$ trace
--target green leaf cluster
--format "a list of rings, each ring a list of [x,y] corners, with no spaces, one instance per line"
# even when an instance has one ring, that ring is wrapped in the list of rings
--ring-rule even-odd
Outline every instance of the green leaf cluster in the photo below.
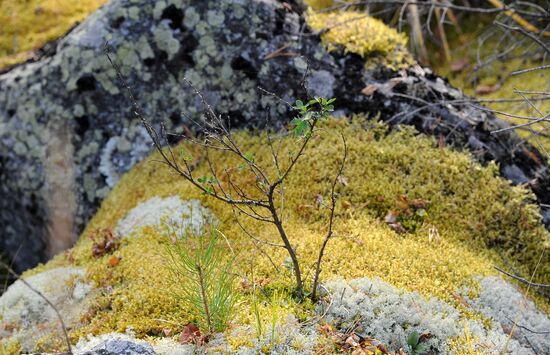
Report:
[[[204,193],[209,194],[213,194],[214,192],[214,185],[218,183],[217,179],[213,176],[207,177],[208,176],[197,177],[197,182],[203,185],[204,191]]]
[[[311,134],[311,130],[315,121],[328,119],[330,113],[334,111],[334,107],[333,103],[336,99],[335,98],[329,99],[320,97],[316,97],[304,103],[302,100],[297,100],[292,108],[298,112],[298,117],[294,118],[291,122],[294,126],[294,134],[297,136],[306,136]]]
[[[407,343],[409,346],[411,350],[411,354],[416,355],[428,354],[429,347],[426,344],[421,342],[420,338],[420,334],[415,330],[410,333],[407,339]]]

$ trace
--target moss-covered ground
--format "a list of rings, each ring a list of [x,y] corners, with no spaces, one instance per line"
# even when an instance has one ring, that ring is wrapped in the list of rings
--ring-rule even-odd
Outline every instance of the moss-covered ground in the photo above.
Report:
[[[343,152],[338,131],[346,136],[349,149],[348,163],[342,180],[337,189],[339,196],[334,239],[329,244],[323,266],[322,279],[367,277],[378,277],[398,287],[451,302],[469,316],[473,316],[461,303],[455,292],[465,284],[475,289],[474,276],[495,274],[493,265],[506,266],[500,255],[515,261],[514,266],[526,274],[533,270],[548,235],[540,223],[537,207],[529,202],[532,197],[523,187],[513,187],[499,177],[496,165],[480,166],[467,154],[437,147],[432,139],[419,136],[411,128],[389,133],[384,126],[356,118],[352,124],[344,120],[331,120],[313,140],[300,163],[285,185],[285,225],[292,242],[296,247],[306,278],[311,282],[312,266],[327,229],[326,209],[318,207],[319,195],[328,202],[329,185]],[[92,308],[83,318],[84,326],[72,332],[74,338],[90,333],[96,334],[113,331],[123,332],[130,327],[140,336],[155,335],[181,330],[181,326],[193,320],[186,310],[181,308],[174,298],[178,286],[170,282],[166,250],[171,241],[157,228],[146,227],[123,240],[121,246],[111,254],[96,259],[92,253],[92,237],[102,228],[112,228],[136,205],[152,197],[178,195],[183,199],[197,198],[220,218],[219,228],[237,253],[235,271],[243,283],[239,286],[240,300],[235,322],[241,324],[253,324],[250,282],[261,283],[267,291],[289,295],[292,287],[292,275],[285,267],[286,255],[283,250],[262,245],[260,250],[235,222],[232,211],[227,205],[202,194],[163,165],[154,162],[155,154],[123,177],[84,232],[74,248],[31,273],[62,265],[86,266],[89,276],[103,291]],[[384,216],[391,211],[402,211],[415,200],[424,202],[426,212],[419,223],[417,214],[404,218],[402,223],[413,226],[408,233],[400,234],[384,223]],[[254,153],[254,161],[274,173],[268,150],[258,134],[241,132],[237,136],[247,151]],[[232,170],[232,180],[243,186],[252,186],[253,177],[239,170],[240,163],[233,157],[212,152],[212,159],[218,167]],[[265,223],[243,218],[247,229],[263,240],[277,242],[276,230]],[[284,308],[304,318],[311,314],[311,306],[297,305],[287,296]],[[535,280],[548,282],[550,263],[540,264]],[[295,145],[294,137],[286,137],[283,142],[282,157]],[[175,150],[185,149],[186,153],[198,158],[194,149],[183,145]],[[202,163],[196,170],[197,177],[207,172]],[[113,256],[120,258],[119,262],[112,263]]]
[[[0,2],[0,69],[25,61],[33,57],[33,51],[40,48],[49,41],[60,37],[76,24],[84,19],[92,12],[107,1],[104,0],[5,0]]]

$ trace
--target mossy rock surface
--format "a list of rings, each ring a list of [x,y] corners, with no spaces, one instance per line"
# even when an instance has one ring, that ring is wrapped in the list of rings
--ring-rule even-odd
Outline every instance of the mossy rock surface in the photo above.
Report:
[[[330,241],[323,266],[322,281],[361,278],[378,279],[414,297],[426,298],[437,309],[454,309],[456,320],[469,319],[481,333],[500,331],[489,317],[464,301],[468,297],[475,300],[482,291],[478,277],[497,276],[494,265],[509,267],[503,260],[514,260],[514,267],[527,274],[532,271],[548,240],[531,193],[523,187],[514,187],[499,177],[496,165],[480,166],[470,155],[439,147],[435,141],[405,127],[391,132],[385,126],[357,117],[351,124],[342,119],[329,121],[314,139],[301,161],[286,183],[285,224],[305,271],[313,263],[326,231],[326,209],[318,204],[321,199],[327,201],[330,182],[341,158],[342,148],[339,132],[345,134],[349,149],[347,168],[337,188],[338,200],[334,239]],[[74,248],[31,272],[29,276],[49,269],[68,266],[86,268],[88,280],[100,291],[83,317],[81,326],[71,331],[73,342],[91,335],[130,331],[139,338],[154,339],[180,333],[183,325],[197,320],[177,302],[178,285],[171,282],[167,251],[171,242],[161,224],[140,227],[121,239],[119,247],[99,256],[94,256],[94,245],[102,231],[115,228],[127,215],[140,215],[136,211],[144,206],[153,206],[152,201],[197,200],[219,220],[219,228],[232,248],[226,252],[236,259],[234,270],[239,276],[238,292],[241,297],[230,329],[224,335],[226,349],[265,345],[255,341],[251,311],[253,299],[247,284],[260,282],[267,293],[281,295],[279,314],[292,316],[303,322],[313,316],[313,304],[295,304],[291,296],[293,277],[285,267],[286,254],[281,250],[263,245],[260,250],[235,222],[232,210],[222,203],[202,194],[163,165],[155,163],[155,154],[124,175],[88,226]],[[398,233],[383,221],[388,212],[403,209],[403,201],[424,200],[425,211],[407,233]],[[273,174],[268,148],[256,133],[242,132],[236,136],[246,150],[254,153],[254,160]],[[234,181],[247,186],[252,177],[238,170],[239,163],[235,158],[212,152],[212,161],[219,167],[234,168]],[[276,231],[263,223],[242,217],[242,221],[248,230],[262,240],[277,242]],[[307,344],[315,339],[316,347],[328,346],[317,328],[312,332],[290,334],[291,339],[300,339]],[[548,283],[549,263],[547,257],[539,264],[535,280]],[[443,342],[449,346],[463,346],[466,341],[463,335],[455,335]],[[192,147],[181,145],[174,150],[198,158],[198,152]],[[295,144],[292,137],[284,140],[282,155]],[[540,308],[548,310],[548,302],[534,297]],[[272,311],[267,304],[260,311],[267,319]],[[197,177],[208,172],[202,163],[196,170]],[[284,325],[285,315],[278,320]]]

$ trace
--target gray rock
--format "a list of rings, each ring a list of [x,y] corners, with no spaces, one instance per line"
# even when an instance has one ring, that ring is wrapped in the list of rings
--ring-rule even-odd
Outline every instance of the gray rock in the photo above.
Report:
[[[190,355],[198,353],[197,347],[189,344],[183,345],[172,338],[163,338],[149,339],[151,342],[135,338],[135,335],[129,330],[125,333],[109,333],[96,336],[89,335],[85,338],[81,338],[73,348],[74,355],[125,354],[148,354],[171,355]]]
[[[150,345],[143,343],[136,343],[128,340],[120,339],[115,339],[108,340],[103,343],[96,346],[89,351],[82,353],[82,355],[156,355],[156,353]]]
[[[58,145],[52,145],[52,126],[66,126],[73,132],[67,143],[73,153],[64,157],[67,181],[61,187],[74,186],[74,214],[63,218],[75,219],[62,224],[62,234],[78,234],[121,175],[146,156],[151,146],[136,117],[128,96],[116,79],[115,72],[102,52],[103,45],[108,39],[113,59],[117,62],[145,113],[157,127],[163,121],[168,131],[182,133],[191,120],[201,118],[202,104],[184,82],[185,77],[202,91],[219,114],[229,117],[233,127],[264,127],[268,121],[277,129],[293,119],[287,106],[271,96],[262,94],[256,87],[260,86],[290,101],[306,97],[301,82],[309,64],[312,74],[307,81],[314,94],[334,96],[339,114],[364,113],[373,116],[380,113],[380,118],[393,124],[409,124],[428,134],[445,137],[449,143],[465,147],[473,135],[479,142],[475,154],[482,161],[499,161],[504,176],[515,181],[519,174],[507,175],[506,166],[517,166],[528,180],[542,203],[550,204],[548,169],[545,159],[531,146],[524,144],[518,147],[519,140],[513,131],[494,136],[488,132],[506,125],[494,117],[464,104],[447,102],[465,97],[441,78],[418,66],[398,73],[383,69],[366,69],[362,58],[352,54],[328,53],[317,36],[302,36],[300,30],[304,24],[297,1],[286,1],[294,6],[293,12],[276,0],[157,1],[153,0],[112,0],[65,37],[44,51],[45,55],[37,62],[21,65],[0,75],[0,195],[0,247],[14,262],[16,269],[20,271],[46,259],[57,250],[49,248],[49,224],[56,224],[54,209],[56,196],[68,196],[73,190],[51,191],[51,176],[59,174],[48,160]],[[360,92],[366,85],[378,85],[381,89],[368,98]],[[265,57],[284,46],[294,56]]]

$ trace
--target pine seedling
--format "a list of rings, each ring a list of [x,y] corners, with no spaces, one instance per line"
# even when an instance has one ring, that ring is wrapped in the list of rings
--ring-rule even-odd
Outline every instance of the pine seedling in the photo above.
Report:
[[[178,287],[175,295],[194,317],[200,328],[208,331],[208,333],[220,332],[224,330],[230,320],[236,299],[236,294],[234,288],[234,277],[231,273],[232,261],[226,257],[225,248],[219,241],[219,232],[212,228],[197,235],[188,232],[185,237],[175,240],[168,249],[170,260],[169,266],[175,283]]]

